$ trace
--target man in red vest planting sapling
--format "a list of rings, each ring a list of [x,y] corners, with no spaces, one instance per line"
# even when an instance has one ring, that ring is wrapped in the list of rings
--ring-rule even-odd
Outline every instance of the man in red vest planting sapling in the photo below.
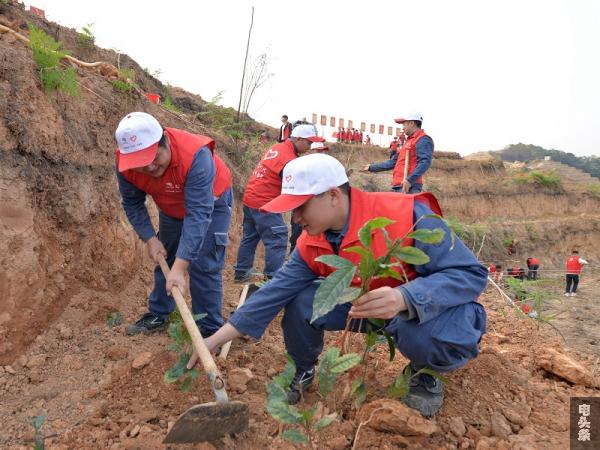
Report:
[[[288,403],[296,403],[315,378],[315,366],[323,347],[324,331],[344,329],[349,315],[353,320],[351,330],[366,332],[367,319],[379,319],[399,350],[410,362],[411,374],[427,367],[439,373],[447,373],[464,365],[478,354],[478,343],[485,330],[487,313],[477,299],[486,286],[487,270],[457,237],[453,245],[450,231],[443,221],[427,214],[440,211],[436,199],[429,193],[413,195],[365,192],[350,187],[343,164],[327,154],[310,154],[289,162],[284,169],[281,194],[261,208],[266,211],[277,213],[293,210],[293,218],[304,229],[287,264],[231,316],[229,322],[205,341],[211,350],[236,337],[247,334],[258,340],[280,311],[284,310],[282,325],[286,349],[296,365],[296,373],[288,392]],[[390,241],[404,238],[413,229],[425,234],[436,229],[444,236],[434,245],[415,240],[413,245],[428,256],[421,265],[392,264],[394,275],[375,279],[367,288],[366,293],[350,303],[337,304],[332,310],[312,321],[314,296],[323,279],[337,270],[316,258],[337,254],[355,266],[360,256],[350,250],[360,244],[359,231],[367,221],[387,216],[392,222],[385,227]],[[428,417],[435,415],[443,403],[443,383],[437,378],[423,372],[411,379],[408,395],[402,401]],[[387,237],[379,230],[373,230],[370,249],[378,259],[387,249]],[[189,369],[197,362],[194,354],[187,365]],[[361,280],[355,275],[351,285],[361,285]],[[406,273],[407,282],[402,281],[401,273]]]

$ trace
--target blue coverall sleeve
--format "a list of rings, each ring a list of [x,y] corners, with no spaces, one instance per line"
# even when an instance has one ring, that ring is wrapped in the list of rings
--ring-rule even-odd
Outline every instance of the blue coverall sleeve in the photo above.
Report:
[[[215,168],[211,150],[207,147],[203,147],[195,155],[190,169],[186,178],[184,190],[184,201],[186,212],[184,217],[182,231],[176,255],[179,258],[190,261],[196,258],[201,248],[210,223],[214,205],[213,183],[215,175]]]
[[[417,161],[416,166],[414,170],[406,179],[412,184],[428,170],[431,164],[433,155],[433,141],[430,136],[425,136],[418,140],[416,147],[416,153]]]
[[[274,320],[278,313],[304,289],[309,286],[317,277],[301,257],[298,251],[294,249],[288,262],[277,272],[273,278],[257,291],[230,317],[229,322],[240,333],[259,339],[270,323]]]
[[[413,245],[427,254],[431,260],[426,264],[415,266],[419,277],[399,287],[408,305],[408,310],[400,314],[401,319],[409,320],[414,318],[423,323],[436,317],[446,310],[455,306],[476,301],[487,285],[487,270],[459,238],[455,236],[453,249],[451,249],[451,232],[447,225],[437,218],[425,218],[416,225],[415,229],[432,229],[438,227],[445,231],[444,239],[439,244],[426,244],[416,240]],[[427,207],[415,201],[414,214],[415,223],[421,216],[432,213]]]
[[[130,223],[140,238],[145,242],[157,234],[151,222],[148,211],[145,204],[146,193],[136,187],[125,179],[125,177],[116,169],[116,173],[122,206]]]
[[[373,163],[369,165],[369,172],[379,172],[383,171],[392,170],[396,165],[398,157],[398,153],[396,151],[391,158],[385,161],[377,163]]]

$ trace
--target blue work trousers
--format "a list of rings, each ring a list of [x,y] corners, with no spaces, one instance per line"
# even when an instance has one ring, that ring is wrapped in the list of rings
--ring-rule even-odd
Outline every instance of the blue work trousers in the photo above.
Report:
[[[237,277],[243,277],[249,274],[252,270],[256,248],[260,240],[262,240],[265,248],[265,267],[264,271],[266,276],[271,277],[283,266],[286,254],[288,234],[288,228],[281,214],[269,213],[264,213],[256,209],[243,206],[243,236],[238,250],[237,263],[235,269],[235,273]]]
[[[404,320],[398,317],[386,322],[386,329],[393,338],[397,348],[410,361],[414,371],[426,367],[441,373],[452,371],[466,364],[468,360],[478,356],[478,344],[486,328],[486,314],[482,305],[471,302],[450,308],[431,320],[421,324],[416,319]],[[332,311],[311,324],[313,298],[320,281],[314,281],[312,285],[301,292],[286,306],[282,324],[286,348],[299,370],[308,370],[314,367],[323,348],[324,331],[343,330],[351,303],[339,305]],[[360,320],[353,320],[352,331],[366,332],[366,321],[363,321],[362,329],[358,330]]]
[[[231,188],[215,200],[211,220],[198,257],[190,262],[188,269],[192,302],[192,309],[194,314],[207,314],[204,318],[198,321],[201,333],[205,337],[213,334],[224,324],[221,311],[223,294],[222,285],[222,270],[224,265],[226,248],[229,242],[228,231],[230,223],[233,198]],[[171,268],[175,260],[183,225],[183,220],[174,218],[160,212],[159,217],[159,230],[158,237],[167,251],[167,262]],[[149,311],[164,318],[174,310],[175,306],[173,298],[166,293],[166,281],[160,267],[156,265],[154,273],[155,285],[149,297]]]
[[[416,183],[412,184],[409,190],[408,194],[414,194],[422,192],[423,184],[421,183]],[[398,186],[394,186],[392,187],[392,191],[402,193],[402,186],[400,185]]]

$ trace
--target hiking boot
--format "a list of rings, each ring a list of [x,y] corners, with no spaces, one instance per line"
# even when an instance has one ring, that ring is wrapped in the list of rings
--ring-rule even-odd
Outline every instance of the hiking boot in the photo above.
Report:
[[[571,294],[569,292],[565,292],[564,296],[565,295],[567,297],[569,297]]]
[[[409,388],[408,395],[401,400],[408,406],[420,412],[425,417],[429,418],[435,416],[443,404],[444,394],[444,386],[442,381],[428,374],[422,373],[412,377],[409,383]]]
[[[576,297],[577,295],[577,293],[573,292],[572,294],[571,292],[571,297]]]
[[[315,369],[313,368],[307,371],[297,371],[291,384],[287,396],[288,400],[288,404],[292,405],[299,402],[304,392],[308,391],[314,380],[315,373]]]
[[[166,320],[159,316],[151,312],[147,312],[137,321],[131,325],[127,329],[127,335],[133,335],[141,333],[145,334],[149,334],[158,331],[162,331],[166,329]]]

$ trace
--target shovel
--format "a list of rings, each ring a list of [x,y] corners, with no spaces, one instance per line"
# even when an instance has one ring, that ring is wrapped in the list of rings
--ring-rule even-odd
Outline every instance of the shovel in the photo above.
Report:
[[[403,181],[406,181],[408,176],[409,162],[410,155],[410,151],[411,150],[407,149],[405,155],[404,168],[403,177],[404,175]]]
[[[233,341],[227,341],[222,347],[219,356],[220,359],[224,360],[226,359],[230,349],[232,342]],[[244,304],[249,290],[249,284],[245,284],[241,293],[237,308],[238,309]]]
[[[191,337],[193,348],[199,356],[216,398],[216,402],[207,403],[194,405],[179,417],[165,438],[163,443],[192,443],[215,440],[227,434],[244,432],[248,428],[249,420],[249,410],[247,404],[237,401],[229,401],[225,388],[225,383],[204,341],[181,292],[177,287],[172,287],[172,293],[186,328]],[[164,258],[159,255],[159,263],[165,277],[169,274],[170,270]]]

